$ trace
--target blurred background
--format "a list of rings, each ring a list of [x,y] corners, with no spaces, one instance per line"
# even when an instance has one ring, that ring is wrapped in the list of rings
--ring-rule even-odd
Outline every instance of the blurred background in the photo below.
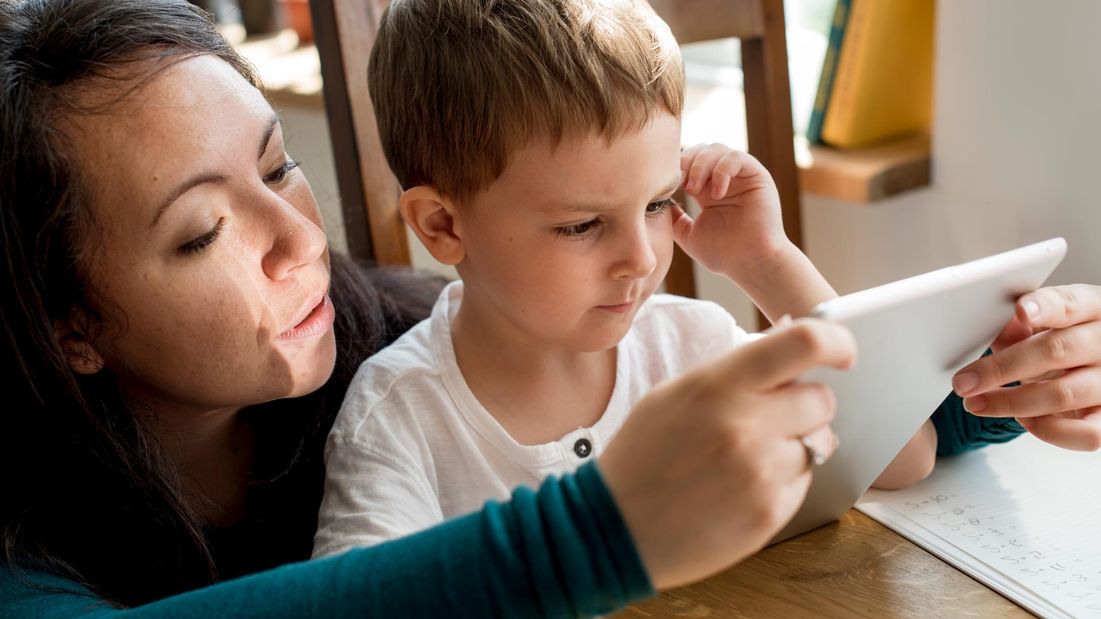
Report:
[[[1101,231],[1101,210],[1096,207],[1097,159],[1101,130],[1093,119],[1101,99],[1101,40],[1094,34],[1101,17],[1101,1],[1075,0],[1041,3],[1018,0],[970,0],[935,2],[932,114],[927,151],[932,173],[923,185],[871,201],[852,201],[804,189],[802,207],[805,251],[840,292],[848,292],[1055,236],[1067,237],[1070,252],[1052,281],[1101,282],[1101,245],[1092,238]],[[299,17],[306,0],[206,0],[205,7],[216,15],[224,31],[258,67],[284,120],[289,153],[301,162],[323,209],[334,248],[345,246],[316,53]],[[684,46],[690,99],[684,125],[684,143],[721,141],[739,148],[747,147],[738,42],[727,40]],[[805,131],[814,103],[837,0],[784,0],[794,123],[798,133]],[[752,305],[727,282],[697,270],[698,295],[721,302],[744,324],[753,325]],[[412,237],[410,243],[416,266],[437,268]]]

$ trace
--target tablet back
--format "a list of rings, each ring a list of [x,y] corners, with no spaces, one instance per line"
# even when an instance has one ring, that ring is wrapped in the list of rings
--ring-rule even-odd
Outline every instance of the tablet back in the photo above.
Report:
[[[982,354],[1013,315],[1016,297],[1040,287],[1065,255],[1066,243],[1061,237],[970,262],[934,271],[830,300],[816,307],[812,315],[844,324],[853,332],[858,346],[857,365],[845,372],[823,367],[806,374],[802,380],[825,383],[833,389],[838,401],[838,413],[832,425],[841,443],[830,461],[815,469],[812,485],[801,509],[772,543],[840,518],[859,498],[950,392],[953,373]]]

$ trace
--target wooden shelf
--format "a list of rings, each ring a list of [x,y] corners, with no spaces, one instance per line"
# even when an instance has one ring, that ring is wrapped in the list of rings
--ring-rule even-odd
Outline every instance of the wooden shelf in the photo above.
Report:
[[[918,135],[870,147],[845,150],[820,145],[810,146],[801,137],[796,144],[796,157],[800,170],[800,184],[803,192],[848,202],[867,204],[913,189],[930,185],[930,141],[928,135]]]

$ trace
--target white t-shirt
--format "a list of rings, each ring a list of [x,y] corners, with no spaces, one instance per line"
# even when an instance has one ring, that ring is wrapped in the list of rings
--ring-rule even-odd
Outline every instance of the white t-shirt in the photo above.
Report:
[[[356,546],[370,545],[427,528],[449,517],[475,511],[489,499],[504,500],[522,483],[534,487],[550,475],[571,472],[601,452],[619,429],[632,407],[655,385],[750,339],[723,308],[713,303],[667,295],[654,295],[643,304],[625,338],[618,344],[615,384],[605,412],[593,426],[578,428],[554,442],[531,446],[518,444],[476,398],[467,385],[456,362],[450,327],[462,298],[462,282],[455,282],[443,289],[430,317],[359,367],[327,441],[325,489],[314,546],[314,556],[331,555]]]

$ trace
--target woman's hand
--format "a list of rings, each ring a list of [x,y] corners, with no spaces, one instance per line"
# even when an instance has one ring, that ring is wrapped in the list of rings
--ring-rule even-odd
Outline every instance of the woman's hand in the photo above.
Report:
[[[1044,441],[1069,449],[1091,451],[1101,448],[1101,286],[1078,284],[1043,288],[1018,298],[1015,317],[1008,323],[993,345],[994,353],[961,369],[953,378],[953,389],[962,397],[965,409],[978,416],[1015,417],[1024,428]],[[1001,387],[1017,381],[1023,383],[1017,387]]]
[[[663,589],[703,578],[735,563],[760,549],[787,523],[804,500],[811,478],[807,452],[800,440],[807,435],[819,451],[831,455],[836,443],[828,426],[837,404],[829,389],[819,384],[793,382],[804,372],[818,365],[850,367],[855,357],[855,344],[850,333],[839,325],[807,319],[776,327],[773,333],[655,389],[637,405],[620,432],[599,460],[601,470],[633,537],[655,587]]]

